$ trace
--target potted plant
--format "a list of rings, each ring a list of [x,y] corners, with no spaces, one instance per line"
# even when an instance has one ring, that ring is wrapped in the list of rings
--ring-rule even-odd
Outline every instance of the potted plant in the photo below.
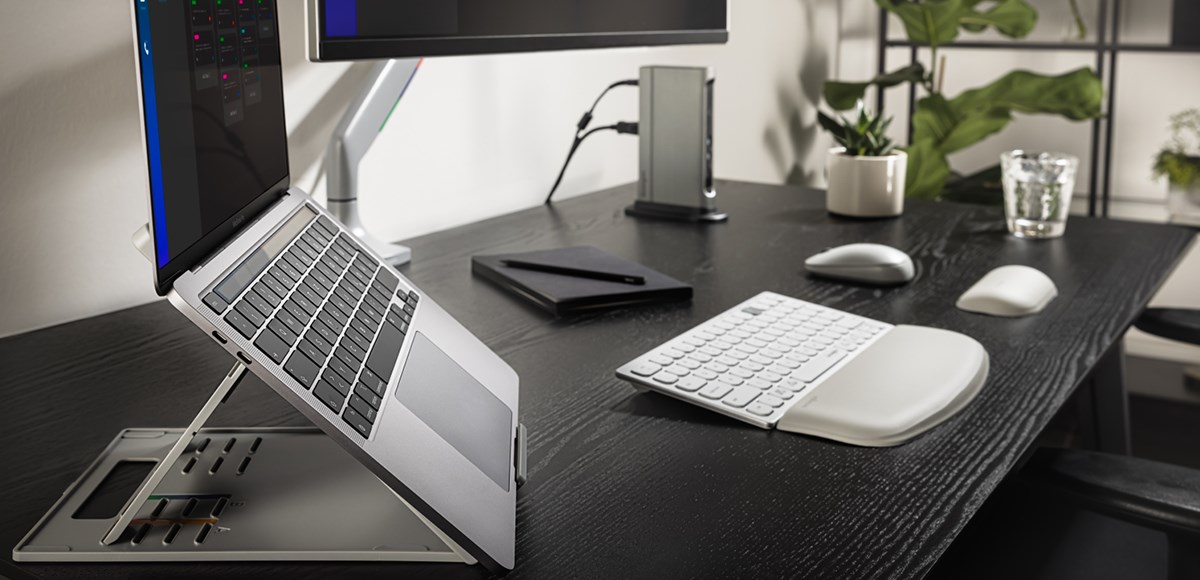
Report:
[[[1170,123],[1172,134],[1171,142],[1158,153],[1153,168],[1156,177],[1168,179],[1169,187],[1168,207],[1173,217],[1185,217],[1190,221],[1200,218],[1200,108],[1183,111],[1171,116]]]
[[[908,155],[907,194],[915,198],[969,200],[989,197],[996,202],[1000,201],[999,168],[991,168],[961,180],[968,184],[989,183],[995,185],[987,196],[975,196],[975,192],[954,185],[949,156],[974,145],[1003,130],[1013,119],[1014,113],[1058,115],[1074,121],[1094,119],[1100,115],[1103,90],[1101,79],[1090,69],[1085,67],[1062,75],[1052,76],[1022,70],[1012,71],[988,85],[951,96],[944,92],[945,59],[939,55],[939,48],[957,40],[961,33],[979,33],[989,29],[1011,39],[1025,38],[1036,26],[1039,14],[1027,0],[875,0],[876,4],[900,20],[910,41],[929,50],[929,66],[915,63],[863,82],[828,81],[824,87],[824,97],[829,106],[836,111],[849,110],[872,87],[882,90],[908,84],[915,85],[926,94],[917,100],[912,118],[912,140],[905,149]]]
[[[827,208],[830,213],[856,217],[892,217],[900,215],[903,210],[908,159],[906,153],[897,150],[886,133],[892,119],[870,114],[859,100],[854,120],[839,115],[836,120],[822,112],[818,112],[819,123],[832,134],[839,146],[830,150],[827,162],[828,191],[827,196]]]

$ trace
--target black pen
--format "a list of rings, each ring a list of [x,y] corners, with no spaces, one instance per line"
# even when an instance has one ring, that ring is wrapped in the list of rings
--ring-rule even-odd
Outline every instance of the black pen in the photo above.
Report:
[[[609,272],[589,270],[514,260],[501,260],[504,266],[513,268],[557,274],[568,276],[615,282],[636,285],[645,285],[645,278],[641,276],[629,275]]]

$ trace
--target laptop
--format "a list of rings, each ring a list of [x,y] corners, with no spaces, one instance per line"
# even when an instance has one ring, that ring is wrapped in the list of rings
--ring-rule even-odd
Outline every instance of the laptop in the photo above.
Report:
[[[291,186],[275,0],[237,1],[133,0],[145,149],[147,153],[155,288],[175,307],[383,481],[423,517],[476,560],[494,570],[514,567],[516,474],[513,460],[518,426],[518,379],[516,372],[426,294],[358,240],[304,192]]]

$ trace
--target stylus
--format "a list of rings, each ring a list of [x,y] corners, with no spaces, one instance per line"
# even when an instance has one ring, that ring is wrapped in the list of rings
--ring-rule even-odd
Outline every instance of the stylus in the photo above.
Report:
[[[557,274],[568,276],[616,282],[634,285],[645,285],[645,278],[641,276],[630,275],[601,271],[589,270],[528,262],[517,260],[502,260],[502,264],[507,267]]]

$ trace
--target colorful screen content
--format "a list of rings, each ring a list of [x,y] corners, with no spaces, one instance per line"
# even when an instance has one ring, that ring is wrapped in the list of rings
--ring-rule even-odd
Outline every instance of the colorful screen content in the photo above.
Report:
[[[718,1],[698,0],[550,0],[323,0],[324,34],[325,38],[470,38],[539,35],[566,35],[658,33],[698,30],[724,30],[726,26],[726,3]]]
[[[148,154],[156,262],[160,271],[217,227],[225,223],[288,175],[286,131],[274,0],[135,0],[138,42]]]

